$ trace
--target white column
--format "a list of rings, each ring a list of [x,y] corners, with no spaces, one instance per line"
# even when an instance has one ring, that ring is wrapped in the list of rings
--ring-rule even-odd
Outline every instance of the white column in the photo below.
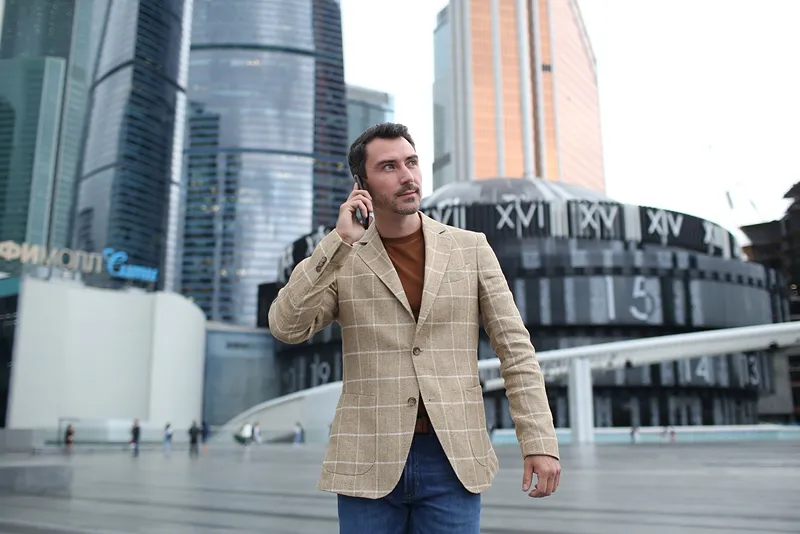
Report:
[[[495,105],[496,138],[497,152],[497,177],[506,177],[505,166],[504,134],[503,115],[503,101],[502,92],[503,88],[502,69],[501,31],[500,16],[500,0],[491,0],[492,37],[493,53],[494,81]]]
[[[572,443],[583,444],[594,442],[594,420],[593,389],[591,369],[588,359],[582,358],[575,358],[570,363],[568,390]]]
[[[531,65],[529,26],[530,21],[526,4],[527,0],[516,0],[517,32],[519,64],[521,111],[522,118],[523,178],[530,179],[535,178],[534,163],[534,153],[533,124]]]

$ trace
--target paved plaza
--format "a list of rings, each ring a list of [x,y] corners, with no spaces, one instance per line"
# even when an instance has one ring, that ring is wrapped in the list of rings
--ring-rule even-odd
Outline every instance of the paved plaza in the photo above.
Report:
[[[501,468],[492,489],[484,494],[482,532],[489,534],[634,534],[663,534],[800,533],[800,442],[750,443],[601,446],[592,448],[562,447],[562,485],[554,496],[541,500],[529,499],[521,490],[521,461],[517,446],[498,447]],[[272,445],[243,449],[229,447],[214,450],[192,461],[185,450],[174,451],[167,459],[156,449],[144,451],[137,459],[124,452],[76,452],[66,460],[75,468],[71,496],[0,495],[0,533],[19,534],[103,533],[192,534],[214,533],[323,534],[337,532],[335,496],[315,490],[323,450],[321,446]],[[62,462],[62,457],[37,457],[36,462]]]

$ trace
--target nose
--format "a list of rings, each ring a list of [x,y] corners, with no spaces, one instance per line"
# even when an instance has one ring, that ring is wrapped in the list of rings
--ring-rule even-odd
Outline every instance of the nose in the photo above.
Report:
[[[402,185],[413,182],[414,181],[414,177],[411,171],[407,166],[403,166],[401,175],[400,179]]]

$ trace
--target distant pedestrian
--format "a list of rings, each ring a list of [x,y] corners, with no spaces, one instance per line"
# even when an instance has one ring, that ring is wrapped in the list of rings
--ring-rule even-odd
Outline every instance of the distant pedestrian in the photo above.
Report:
[[[171,446],[173,435],[173,429],[170,423],[167,423],[164,432],[164,455],[168,457],[170,456]]]
[[[67,453],[71,453],[73,447],[74,441],[74,430],[71,424],[69,424],[66,429],[65,434],[64,441],[65,445],[65,449]]]
[[[189,450],[190,454],[190,457],[197,457],[199,454],[199,440],[201,432],[201,429],[197,426],[196,421],[193,421],[191,426],[188,432],[190,439],[190,446]]]
[[[131,429],[131,447],[133,451],[133,456],[138,458],[139,451],[141,432],[140,426],[138,417],[136,418]]]

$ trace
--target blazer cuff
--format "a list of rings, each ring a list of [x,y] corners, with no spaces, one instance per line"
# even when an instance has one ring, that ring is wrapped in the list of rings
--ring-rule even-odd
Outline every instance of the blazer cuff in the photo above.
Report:
[[[319,242],[315,250],[312,254],[311,266],[319,273],[326,267],[330,265],[337,267],[341,266],[354,248],[342,240],[337,231],[333,229]]]
[[[532,455],[546,455],[559,459],[559,450],[557,438],[554,436],[549,436],[547,437],[537,438],[525,441],[520,443],[523,458]]]

